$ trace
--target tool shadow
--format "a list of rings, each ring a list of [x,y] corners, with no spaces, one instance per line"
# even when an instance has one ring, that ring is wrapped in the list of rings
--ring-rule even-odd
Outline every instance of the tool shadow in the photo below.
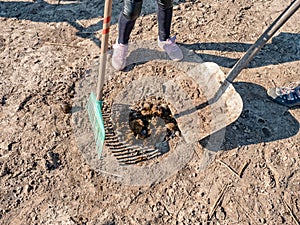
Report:
[[[248,68],[254,68],[261,67],[269,65],[275,65],[288,62],[300,61],[300,33],[295,33],[281,32],[279,35],[275,36],[271,39],[271,42],[266,44],[248,65]],[[207,43],[181,44],[186,48],[197,52],[197,53],[204,61],[209,62],[213,62],[217,63],[220,67],[230,68],[234,66],[240,58],[232,58],[205,53],[205,52],[209,51],[228,52],[246,52],[250,48],[252,44],[242,43],[236,42],[216,43],[211,42]]]
[[[299,132],[299,121],[292,116],[287,107],[279,105],[268,98],[266,93],[266,89],[259,85],[251,83],[241,82],[233,83],[236,90],[242,98],[243,102],[243,109],[239,118],[234,122],[225,128],[199,141],[201,145],[211,151],[230,150],[238,147],[256,144],[276,141],[289,138],[295,135]],[[222,143],[214,143],[215,140],[222,141]],[[220,138],[220,136],[225,134],[224,138]]]
[[[271,43],[265,45],[255,57],[250,62],[247,68],[256,68],[271,65],[275,65],[290,62],[300,61],[300,34],[294,33],[287,33],[283,32],[273,38]],[[202,43],[186,44],[178,43],[183,52],[184,58],[180,63],[185,62],[213,62],[219,65],[220,67],[231,68],[235,65],[240,58],[234,59],[226,57],[203,53],[198,53],[199,50],[210,50],[228,52],[245,52],[253,45],[251,44],[229,42],[231,43]],[[132,51],[130,53],[127,59],[127,67],[122,71],[127,72],[133,69],[136,65],[140,65],[152,60],[161,59],[170,60],[166,53],[156,49],[152,42],[148,42],[153,45],[150,49],[146,42],[143,46],[137,47]],[[192,53],[193,57],[191,57],[191,49]]]

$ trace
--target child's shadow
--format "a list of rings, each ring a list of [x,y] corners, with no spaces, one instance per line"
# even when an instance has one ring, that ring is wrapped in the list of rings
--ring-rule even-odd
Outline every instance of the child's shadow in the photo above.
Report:
[[[102,22],[101,20],[87,27],[84,26],[78,21],[83,20],[87,20],[95,18],[100,18],[103,14],[103,1],[87,1],[83,0],[75,1],[70,1],[61,0],[51,4],[43,0],[36,0],[31,2],[21,1],[16,1],[0,2],[0,17],[9,18],[15,18],[19,20],[26,20],[34,22],[41,22],[45,23],[54,22],[66,22],[77,29],[77,35],[81,37],[90,39],[99,45],[99,39],[95,36],[96,31],[100,30],[102,26]]]
[[[100,45],[100,41],[96,34],[96,32],[102,29],[102,19],[104,15],[104,1],[94,0],[79,0],[75,1],[67,0],[58,0],[53,3],[49,3],[44,0],[34,0],[32,1],[0,1],[0,17],[7,18],[15,18],[19,20],[25,20],[35,22],[49,23],[52,22],[56,23],[61,22],[65,22],[77,29],[76,35],[93,41],[98,45]],[[122,9],[123,1],[113,0],[112,14],[111,19],[111,24],[115,24],[118,20],[118,16]],[[151,1],[145,1],[143,5],[142,15],[147,15],[156,12],[156,4]],[[100,19],[86,26],[79,21],[94,19]]]
[[[299,130],[299,123],[289,112],[286,107],[276,104],[267,98],[266,91],[262,86],[251,83],[239,82],[233,84],[237,92],[239,93],[243,100],[243,110],[239,118],[234,122],[225,128],[225,138],[219,139],[220,135],[224,134],[224,130],[214,133],[200,141],[201,145],[212,151],[229,150],[242,146],[267,142],[270,142],[288,138],[297,134]],[[224,141],[222,143],[214,143],[214,140]]]

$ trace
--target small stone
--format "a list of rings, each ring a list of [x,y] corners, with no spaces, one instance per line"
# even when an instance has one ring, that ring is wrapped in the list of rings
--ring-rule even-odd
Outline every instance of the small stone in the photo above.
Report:
[[[175,136],[180,137],[180,133],[181,132],[177,131],[175,132]]]
[[[189,177],[197,177],[197,173],[193,173],[189,175],[191,176]]]
[[[65,102],[61,104],[60,107],[62,111],[66,114],[70,113],[72,108],[72,107],[69,103]]]
[[[160,116],[161,112],[159,108],[159,106],[158,108],[155,104],[155,106],[153,106],[151,110],[152,110],[153,115]]]
[[[267,222],[265,218],[260,218],[259,221],[260,223],[265,224]]]
[[[168,123],[164,126],[167,126],[165,127],[171,131],[173,131],[176,127],[177,126],[173,123]]]
[[[161,107],[165,109],[168,109],[168,105],[163,103],[162,105],[161,103]]]
[[[147,110],[141,110],[141,114],[144,116],[147,116],[151,114],[151,111]]]
[[[265,127],[261,129],[263,130],[262,131],[266,137],[271,137],[272,135],[271,131],[267,128]]]
[[[34,188],[30,185],[26,185],[24,186],[24,190],[27,194],[28,193]]]
[[[225,220],[226,216],[226,214],[224,210],[225,209],[221,207],[221,208],[216,211],[216,219],[217,219],[221,221]]]
[[[145,110],[149,111],[151,107],[151,104],[147,102],[146,103],[145,102],[143,106],[144,110]]]
[[[152,212],[157,212],[157,207],[154,205],[152,208]]]

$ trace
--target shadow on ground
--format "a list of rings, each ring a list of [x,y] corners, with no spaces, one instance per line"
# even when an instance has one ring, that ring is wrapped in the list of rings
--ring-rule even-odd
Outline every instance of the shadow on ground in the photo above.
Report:
[[[77,31],[76,35],[93,41],[98,45],[100,44],[99,38],[96,37],[95,33],[102,29],[102,20],[100,20],[104,14],[104,0],[77,0],[73,1],[67,0],[58,0],[54,3],[51,4],[43,0],[35,0],[31,1],[0,1],[0,17],[7,18],[15,18],[19,20],[27,20],[35,22],[41,22],[45,23],[54,22],[66,22],[78,30]],[[115,24],[118,20],[118,16],[121,11],[123,4],[123,0],[113,0],[113,6],[112,11],[111,24]],[[146,15],[156,13],[156,5],[155,1],[144,1],[141,15]],[[88,27],[83,26],[80,20],[86,20],[93,19],[98,18],[100,19]],[[177,3],[185,2],[185,0],[181,0]]]
[[[82,20],[86,20],[95,18],[99,18],[103,17],[103,11],[104,1],[85,1],[87,0],[67,1],[63,0],[61,1],[57,1],[56,4],[51,4],[43,0],[30,1],[32,2],[24,1],[18,1],[0,2],[0,17],[9,18],[15,18],[19,20],[28,20],[34,22],[41,22],[45,23],[54,22],[67,22],[72,26],[77,29],[76,35],[85,38],[89,39],[93,41],[98,45],[100,45],[99,39],[97,38],[95,34],[97,31],[102,29],[102,21],[100,20],[89,26],[85,27],[78,21]],[[114,11],[119,9],[118,7],[114,7]],[[115,24],[116,20],[113,16],[113,21]]]
[[[288,62],[299,61],[300,59],[300,33],[292,33],[282,32],[277,36],[273,37],[271,43],[267,43],[254,58],[249,64],[247,68],[254,68],[261,67],[269,65],[275,65]],[[181,45],[189,49],[196,51],[208,51],[231,52],[246,52],[250,48],[252,44],[241,43],[235,42],[228,42],[226,43],[205,43],[183,44]],[[223,67],[230,68],[240,59],[236,59],[227,57],[204,53],[197,53],[203,60],[207,62],[214,62]]]
[[[235,90],[239,93],[243,100],[243,110],[240,116],[236,121],[225,128],[225,136],[222,144],[218,143],[211,143],[212,140],[221,140],[217,138],[224,130],[215,133],[199,141],[201,145],[212,151],[229,150],[242,146],[261,143],[271,142],[283,139],[286,139],[295,135],[299,132],[299,122],[289,113],[288,108],[277,104],[268,99],[265,88],[257,84],[242,82],[234,83]]]
[[[55,3],[51,4],[43,0],[36,0],[32,1],[0,1],[0,17],[9,18],[15,18],[19,20],[27,20],[35,22],[42,22],[46,23],[53,22],[67,22],[77,30],[76,35],[93,41],[98,45],[100,45],[99,37],[96,37],[96,32],[102,29],[102,19],[104,12],[104,1],[90,0],[79,0],[75,1],[65,0],[59,0]],[[294,33],[281,33],[272,39],[272,43],[266,44],[260,52],[251,62],[248,67],[252,68],[300,60],[300,34]],[[224,52],[246,52],[252,44],[233,42],[226,43],[205,43],[181,44],[184,48],[202,51],[208,51],[210,50]],[[215,62],[220,66],[230,68],[236,63],[238,59],[231,58],[204,53],[199,53],[199,55],[205,62]],[[111,23],[113,24],[117,23],[118,17],[124,3],[120,0],[113,0],[113,9]],[[156,4],[150,1],[144,1],[141,15],[146,15],[156,13]],[[80,20],[88,20],[98,18],[100,19],[86,27],[81,24]],[[176,0],[177,4],[185,3],[185,0]]]

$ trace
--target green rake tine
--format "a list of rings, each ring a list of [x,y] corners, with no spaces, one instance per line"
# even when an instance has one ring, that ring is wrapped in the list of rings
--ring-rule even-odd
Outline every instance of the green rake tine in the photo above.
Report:
[[[88,112],[89,120],[90,120],[92,125],[92,129],[94,133],[95,140],[97,152],[98,152],[99,158],[102,158],[102,149],[104,142],[105,138],[105,134],[104,123],[99,122],[102,121],[103,121],[101,109],[102,107],[102,101],[98,101],[94,93],[91,93],[86,107]]]

